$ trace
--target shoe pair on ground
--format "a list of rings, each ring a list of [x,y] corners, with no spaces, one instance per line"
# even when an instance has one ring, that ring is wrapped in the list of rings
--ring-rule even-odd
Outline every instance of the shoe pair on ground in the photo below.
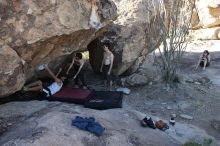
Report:
[[[148,127],[147,126],[153,129],[157,129],[156,128],[155,124],[151,117],[146,117],[141,121],[141,125],[144,127]]]
[[[169,130],[169,127],[166,123],[161,120],[157,121],[156,124],[154,122],[151,117],[146,117],[141,121],[141,125],[144,127],[148,127],[147,126],[153,129],[156,129],[157,128],[163,131],[167,130],[168,128]]]

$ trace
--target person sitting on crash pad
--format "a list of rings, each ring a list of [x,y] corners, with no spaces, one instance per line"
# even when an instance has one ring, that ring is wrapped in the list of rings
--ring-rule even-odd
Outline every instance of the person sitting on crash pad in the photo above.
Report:
[[[112,88],[112,80],[111,73],[113,65],[114,57],[113,53],[110,51],[107,45],[108,44],[104,44],[104,49],[103,58],[100,70],[101,73],[103,73],[103,75],[106,81],[105,80],[105,84],[106,86],[108,81],[110,85],[110,91]]]
[[[204,68],[202,69],[204,70],[206,70],[204,69],[210,65],[211,58],[210,54],[208,50],[205,50],[202,55],[201,55],[197,64],[196,69],[197,69],[199,65]]]
[[[85,76],[84,78],[85,71],[83,67],[85,62],[83,58],[82,53],[76,53],[72,60],[72,62],[68,69],[66,73],[69,76],[73,76],[73,78],[75,82],[76,85],[79,85],[79,80],[81,81],[82,85],[82,86],[84,89],[88,88],[86,83],[85,80]],[[73,67],[73,73],[70,73],[70,71]]]
[[[58,74],[57,75],[57,76],[49,69],[47,65],[43,65],[42,64],[41,69],[46,69],[49,74],[54,80],[54,82],[50,85],[48,87],[44,86],[44,85],[41,80],[36,81],[25,86],[23,88],[24,91],[38,91],[42,93],[42,96],[47,97],[49,97],[53,95],[59,91],[60,91],[63,85],[63,83],[62,79],[57,78]]]

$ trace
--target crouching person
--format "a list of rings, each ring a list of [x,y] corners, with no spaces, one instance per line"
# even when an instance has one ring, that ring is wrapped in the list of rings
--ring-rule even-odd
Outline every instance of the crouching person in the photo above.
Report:
[[[211,57],[209,51],[207,50],[206,49],[200,57],[196,66],[196,70],[197,69],[199,65],[200,66],[204,69],[203,70],[207,69],[205,68],[209,66],[211,61]]]
[[[54,82],[50,85],[47,87],[44,86],[42,82],[41,80],[40,82],[40,80],[29,84],[25,86],[24,86],[23,90],[26,91],[38,91],[42,93],[42,96],[47,97],[51,96],[55,94],[59,91],[60,91],[63,85],[62,77],[61,79],[57,78],[57,76],[46,66],[48,65],[44,65],[44,69],[46,69],[49,74],[54,80]]]
[[[88,87],[85,80],[85,69],[83,67],[85,63],[85,60],[83,58],[82,53],[76,53],[76,54],[73,58],[71,64],[68,69],[66,74],[69,76],[73,76],[73,77],[75,84],[76,85],[78,86],[79,85],[79,81],[81,81],[82,85],[80,86],[84,89],[87,89]],[[73,68],[73,73],[70,73],[70,69],[71,71]]]

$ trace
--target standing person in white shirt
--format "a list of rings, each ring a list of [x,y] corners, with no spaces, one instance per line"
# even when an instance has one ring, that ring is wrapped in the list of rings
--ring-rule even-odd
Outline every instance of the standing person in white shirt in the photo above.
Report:
[[[61,79],[60,79],[56,77],[60,74],[59,73],[56,75],[49,69],[47,65],[45,65],[44,64],[43,69],[46,69],[47,71],[54,80],[54,81],[50,86],[46,87],[44,87],[43,82],[39,80],[35,82],[29,84],[23,87],[23,90],[26,91],[38,91],[43,93],[42,95],[46,97],[52,96],[53,95],[59,91],[60,91],[63,85],[62,77]]]

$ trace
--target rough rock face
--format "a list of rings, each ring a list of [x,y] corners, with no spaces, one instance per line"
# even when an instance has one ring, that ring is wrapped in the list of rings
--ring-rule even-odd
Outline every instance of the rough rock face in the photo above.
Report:
[[[5,146],[82,146],[117,146],[115,145],[126,146],[130,145],[137,146],[179,146],[193,139],[201,143],[206,138],[211,138],[213,141],[213,146],[219,145],[215,139],[207,134],[204,130],[198,128],[192,125],[186,124],[179,122],[174,126],[170,126],[170,128],[164,132],[146,127],[146,128],[141,127],[139,121],[145,117],[146,113],[142,113],[128,108],[103,110],[95,110],[72,104],[66,104],[57,102],[37,101],[33,101],[29,102],[11,102],[0,107],[1,112],[0,116],[5,119],[13,119],[13,117],[17,117],[16,123],[13,123],[1,137],[0,141],[0,145]],[[71,125],[72,121],[76,116],[87,117],[94,117],[105,129],[104,133],[98,137],[93,134],[83,130],[81,130]],[[147,113],[151,117],[155,120],[161,119],[160,117],[155,117]],[[166,123],[167,121],[162,119]]]
[[[0,39],[0,65],[1,63],[0,72],[0,93],[4,95],[9,93],[10,92],[16,91],[17,89],[21,88],[25,81],[24,78],[23,70],[21,60],[17,54],[13,49],[8,46],[4,44],[1,44],[2,41]],[[9,87],[10,85],[10,89]],[[5,86],[6,85],[8,86]]]
[[[132,68],[130,69],[136,70],[135,73],[125,78],[125,83],[130,86],[138,86],[143,85],[150,84],[154,81],[155,81],[159,80],[161,75],[160,74],[154,65],[154,61],[155,57],[154,57],[153,53],[149,53],[147,57],[143,58],[144,57],[139,57],[139,58],[136,62],[134,66],[136,68]]]
[[[195,8],[192,17],[192,26],[194,30],[192,32],[193,35],[192,35],[194,39],[208,40],[212,40],[219,39],[220,33],[219,35],[220,23],[220,1],[218,0],[213,0],[209,1],[205,0],[196,0],[195,4]]]
[[[0,62],[1,63],[0,70],[0,96],[15,92],[21,88],[25,80],[29,80],[36,73],[35,68],[40,64],[50,62],[55,69],[60,64],[63,59],[63,56],[69,55],[75,51],[85,49],[90,41],[96,37],[96,33],[102,28],[106,26],[110,21],[116,19],[116,7],[114,3],[109,0],[102,0],[98,1],[94,0],[82,0],[78,1],[60,0],[46,0],[42,1],[26,0],[0,0],[0,51],[1,55]]]
[[[91,58],[101,58],[95,62],[91,62],[94,70],[98,72],[101,64],[102,54],[99,49],[100,48],[94,45],[99,43],[99,47],[101,42],[107,42],[111,45],[109,47],[113,52],[115,56],[114,67],[114,72],[117,76],[123,73],[133,66],[138,58],[147,54],[156,48],[159,43],[159,38],[158,36],[160,28],[160,24],[157,21],[157,16],[162,13],[159,9],[159,0],[150,1],[148,0],[114,0],[117,6],[118,10],[118,16],[117,20],[113,24],[109,26],[108,31],[102,36],[98,39],[94,40],[97,42],[92,42],[93,45],[89,46],[89,49],[93,51],[91,51]]]
[[[208,28],[218,26],[220,23],[220,5],[219,7],[220,1],[218,0],[213,0],[209,1],[205,0],[196,0],[196,3],[195,3],[198,15],[199,21],[199,22],[202,28]]]
[[[219,40],[220,38],[220,27],[212,27],[214,28],[199,29],[190,31],[192,32],[191,37],[196,40]]]

